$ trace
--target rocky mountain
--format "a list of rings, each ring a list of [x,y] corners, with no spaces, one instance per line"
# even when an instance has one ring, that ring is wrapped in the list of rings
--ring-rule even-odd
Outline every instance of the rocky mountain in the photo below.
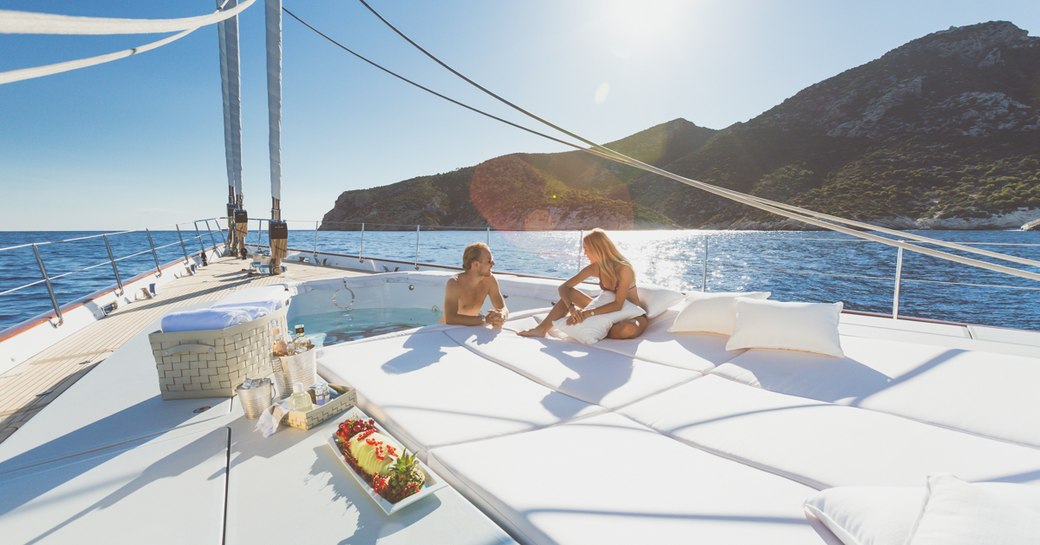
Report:
[[[551,154],[511,154],[447,173],[420,177],[381,187],[343,192],[337,199],[334,208],[325,215],[320,228],[325,230],[356,229],[359,222],[366,222],[366,229],[394,228],[392,224],[401,225],[491,226],[500,229],[567,229],[594,226],[615,229],[643,227],[677,226],[670,218],[650,207],[634,202],[627,185],[642,171],[600,159],[581,151]],[[606,145],[650,164],[662,166],[675,161],[707,142],[717,131],[696,126],[686,120],[676,119]]]
[[[751,120],[714,132],[681,119],[660,125],[607,146],[686,177],[825,212],[900,228],[1014,228],[1040,216],[1040,40],[1008,22],[990,22],[933,33],[806,89]],[[710,195],[678,183],[577,152],[551,154],[515,154],[492,159],[476,166],[372,189],[343,192],[323,222],[322,229],[352,228],[336,222],[354,222],[484,226],[533,229],[606,227],[611,228],[666,226],[725,228],[801,228],[798,224]]]

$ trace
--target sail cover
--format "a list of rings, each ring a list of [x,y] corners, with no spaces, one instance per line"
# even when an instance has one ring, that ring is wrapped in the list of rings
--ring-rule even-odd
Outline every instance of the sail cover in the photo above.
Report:
[[[281,16],[282,4],[281,0],[266,0],[266,11],[267,80],[268,88],[269,131],[270,178],[271,188],[271,195],[274,208],[272,218],[279,219],[274,213],[280,211],[281,164],[280,159],[281,98],[282,45],[281,40],[282,20]]]

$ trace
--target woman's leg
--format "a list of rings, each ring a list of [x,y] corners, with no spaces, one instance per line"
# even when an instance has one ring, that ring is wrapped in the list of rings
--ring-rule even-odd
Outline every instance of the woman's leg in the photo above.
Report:
[[[551,327],[554,321],[567,315],[570,310],[562,298],[556,302],[545,319],[540,322],[535,328],[521,331],[518,334],[522,336],[545,336]],[[591,302],[592,298],[586,294],[576,289],[571,288],[570,295],[570,300],[577,305],[583,308]]]
[[[608,333],[608,338],[619,339],[628,339],[637,337],[644,332],[648,325],[649,321],[645,314],[636,318],[619,322],[612,326]]]

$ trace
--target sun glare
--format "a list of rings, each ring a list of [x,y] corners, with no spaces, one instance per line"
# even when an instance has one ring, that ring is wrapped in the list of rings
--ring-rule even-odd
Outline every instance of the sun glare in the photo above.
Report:
[[[683,8],[688,3],[681,0],[612,0],[604,3],[601,13],[601,32],[611,41],[610,46],[615,55],[624,58],[632,57],[636,52],[652,48],[662,35],[675,31]]]

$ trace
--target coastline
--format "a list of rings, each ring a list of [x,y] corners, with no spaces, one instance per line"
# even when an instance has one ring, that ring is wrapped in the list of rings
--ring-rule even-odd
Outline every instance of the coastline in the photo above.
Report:
[[[954,217],[946,218],[913,218],[905,216],[882,218],[872,218],[861,220],[882,227],[901,230],[1015,230],[1027,231],[1040,229],[1040,208],[1020,209],[1009,213],[977,218]],[[725,230],[804,231],[822,230],[793,220],[785,219],[768,222],[748,220],[725,225],[710,225],[703,228]]]

